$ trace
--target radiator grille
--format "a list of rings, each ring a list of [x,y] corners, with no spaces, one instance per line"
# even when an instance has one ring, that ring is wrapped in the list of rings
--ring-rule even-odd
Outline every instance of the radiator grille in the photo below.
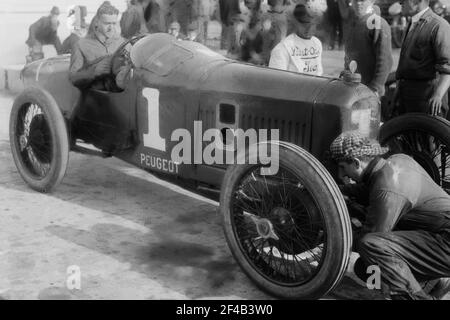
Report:
[[[238,128],[245,130],[252,129],[279,129],[279,136],[280,140],[293,143],[302,147],[306,147],[306,140],[307,136],[306,129],[306,124],[304,123],[287,119],[280,119],[269,117],[258,116],[253,114],[241,114],[239,120]],[[216,128],[216,112],[211,110],[200,109],[199,114],[199,120],[202,121],[203,129],[205,131],[212,128]]]
[[[290,120],[283,119],[279,119],[267,117],[261,117],[253,115],[247,114],[242,114],[240,120],[241,128],[245,130],[252,128],[257,130],[262,129],[279,129],[279,136],[280,140],[290,142],[300,146],[305,146],[306,132],[306,124]]]

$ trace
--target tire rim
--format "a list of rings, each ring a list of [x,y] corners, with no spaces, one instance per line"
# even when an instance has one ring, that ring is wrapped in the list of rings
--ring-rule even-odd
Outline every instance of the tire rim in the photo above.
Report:
[[[391,152],[398,153],[404,153],[412,157],[423,167],[436,183],[440,185],[446,192],[450,194],[450,149],[441,139],[433,134],[428,133],[417,130],[410,130],[398,134],[388,139],[386,144],[390,147]]]
[[[18,150],[23,164],[30,174],[39,179],[45,178],[50,171],[53,155],[52,139],[50,127],[41,107],[36,104],[26,104],[20,108],[18,115],[18,123],[15,134],[17,141]]]
[[[283,286],[299,286],[311,281],[319,271],[326,252],[326,242],[325,222],[322,214],[314,199],[301,180],[288,170],[281,167],[277,175],[267,177],[260,175],[260,167],[253,167],[243,177],[233,190],[231,208],[231,222],[236,239],[247,260],[258,273],[273,283]]]

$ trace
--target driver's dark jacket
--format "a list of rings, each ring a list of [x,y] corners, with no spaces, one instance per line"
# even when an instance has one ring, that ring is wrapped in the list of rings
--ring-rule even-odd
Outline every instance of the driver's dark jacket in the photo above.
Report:
[[[70,74],[69,76],[72,83],[79,88],[83,89],[88,87],[100,89],[104,89],[104,84],[102,79],[96,79],[94,75],[95,66],[103,59],[110,58],[125,41],[122,37],[118,36],[108,39],[106,39],[96,32],[92,32],[85,37],[81,39],[75,44],[71,57],[70,70]]]
[[[361,235],[374,232],[389,232],[396,228],[403,230],[423,230],[431,232],[440,232],[446,230],[450,231],[450,196],[441,187],[437,185],[419,164],[409,156],[402,154],[398,154],[385,159],[376,157],[363,172],[362,185],[356,186],[350,186],[343,192],[352,191],[367,192],[369,204],[366,217]]]

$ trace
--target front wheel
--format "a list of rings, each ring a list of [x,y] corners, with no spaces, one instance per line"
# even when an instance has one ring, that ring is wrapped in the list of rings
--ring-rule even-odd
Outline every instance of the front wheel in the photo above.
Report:
[[[33,189],[40,192],[49,192],[60,183],[64,176],[67,167],[69,155],[69,142],[67,129],[65,120],[58,106],[52,96],[41,88],[31,87],[26,89],[23,93],[16,98],[10,116],[10,124],[9,131],[12,154],[17,168],[24,181]]]
[[[270,142],[279,144],[279,170],[276,175],[268,176],[261,175],[261,165],[238,165],[230,167],[225,176],[221,192],[220,210],[223,218],[223,227],[230,250],[244,272],[263,290],[278,297],[290,299],[315,299],[323,296],[334,288],[340,281],[346,269],[352,245],[351,225],[344,200],[332,177],[316,159],[304,150],[294,145],[281,142]]]

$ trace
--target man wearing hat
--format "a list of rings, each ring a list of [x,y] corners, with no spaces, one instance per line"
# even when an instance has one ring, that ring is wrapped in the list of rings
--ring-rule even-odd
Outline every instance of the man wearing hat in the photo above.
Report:
[[[393,65],[391,38],[391,28],[384,18],[377,14],[374,5],[375,0],[352,0],[352,6],[347,5],[347,0],[338,0],[338,4],[342,14],[347,24],[347,34],[345,38],[345,61],[344,66],[345,70],[349,70],[350,61],[356,61],[358,66],[356,72],[362,76],[361,82],[366,85],[380,97],[385,94],[385,84]]]
[[[288,36],[277,45],[272,51],[269,63],[269,67],[284,70],[313,75],[323,75],[322,56],[322,42],[314,35],[317,23],[317,15],[310,6],[302,4],[297,4],[293,12],[294,22],[296,31]]]
[[[30,62],[45,58],[42,50],[42,45],[54,45],[57,52],[59,54],[61,50],[61,42],[57,34],[57,30],[59,26],[58,18],[60,13],[59,7],[53,7],[51,10],[50,15],[42,17],[37,21],[30,26],[29,31],[29,36],[26,42],[29,48],[29,56],[27,56],[27,62]]]
[[[381,278],[392,299],[434,299],[443,297],[449,291],[449,281],[444,277],[450,277],[450,196],[434,182],[422,167],[408,155],[400,154],[382,157],[388,151],[376,142],[364,137],[360,133],[352,131],[341,134],[332,144],[330,148],[332,158],[337,163],[340,178],[352,179],[356,184],[342,187],[343,194],[357,197],[362,202],[369,201],[361,232],[355,239],[355,249],[361,255],[355,266],[355,271],[358,275],[366,273],[368,266],[379,266],[381,273]],[[436,285],[426,294],[420,282],[436,279]]]

